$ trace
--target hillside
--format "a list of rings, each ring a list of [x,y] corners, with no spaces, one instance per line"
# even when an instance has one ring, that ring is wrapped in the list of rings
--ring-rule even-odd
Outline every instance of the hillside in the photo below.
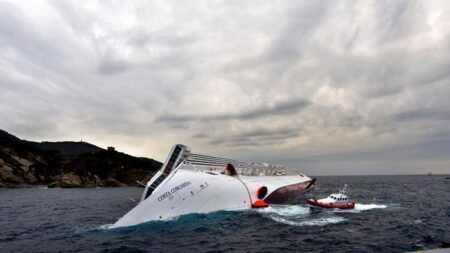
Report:
[[[0,129],[0,188],[29,187],[35,185],[47,185],[51,187],[91,187],[114,186],[133,186],[137,185],[136,181],[146,181],[161,167],[161,163],[152,159],[135,157],[112,150],[105,150],[89,143],[83,142],[31,142],[20,139]]]
[[[80,141],[80,142],[65,141],[63,142],[30,142],[42,150],[58,150],[61,155],[70,156],[80,155],[84,153],[95,152],[105,150],[99,147],[89,143]]]

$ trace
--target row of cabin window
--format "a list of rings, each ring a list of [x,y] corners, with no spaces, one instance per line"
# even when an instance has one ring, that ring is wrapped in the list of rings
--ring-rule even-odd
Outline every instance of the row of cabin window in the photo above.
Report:
[[[347,200],[347,198],[342,198],[330,197],[336,200],[340,200],[338,201],[343,200]]]

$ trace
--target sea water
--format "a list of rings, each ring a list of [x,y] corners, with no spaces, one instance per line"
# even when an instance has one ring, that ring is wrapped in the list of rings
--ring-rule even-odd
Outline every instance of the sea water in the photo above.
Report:
[[[264,209],[233,211],[224,211],[207,214],[194,214],[182,216],[169,221],[156,221],[125,228],[109,229],[109,225],[113,223],[135,205],[142,192],[142,188],[51,189],[0,189],[0,252],[269,252],[397,252],[437,248],[441,246],[442,242],[450,240],[450,183],[442,176],[341,176],[339,177],[318,177],[318,184],[316,190],[306,195],[299,196],[286,205],[273,205]],[[309,207],[304,201],[310,197],[324,197],[332,192],[337,192],[344,184],[348,184],[348,196],[357,202],[354,210],[323,210]]]

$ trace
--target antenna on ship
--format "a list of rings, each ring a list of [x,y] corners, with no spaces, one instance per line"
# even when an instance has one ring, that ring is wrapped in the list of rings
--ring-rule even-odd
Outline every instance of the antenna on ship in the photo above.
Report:
[[[346,195],[347,188],[347,184],[344,184],[343,188],[340,190],[340,193],[344,195]]]

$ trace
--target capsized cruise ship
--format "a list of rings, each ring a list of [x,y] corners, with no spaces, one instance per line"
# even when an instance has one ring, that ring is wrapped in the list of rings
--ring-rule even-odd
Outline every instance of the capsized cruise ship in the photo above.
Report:
[[[146,185],[139,204],[117,221],[111,228],[130,226],[153,220],[165,220],[189,213],[205,213],[223,210],[235,210],[265,207],[273,203],[283,203],[295,195],[302,194],[313,187],[315,180],[295,170],[265,163],[257,163],[241,162],[236,160],[194,153],[186,146],[181,144],[175,144],[162,167],[151,179]]]

